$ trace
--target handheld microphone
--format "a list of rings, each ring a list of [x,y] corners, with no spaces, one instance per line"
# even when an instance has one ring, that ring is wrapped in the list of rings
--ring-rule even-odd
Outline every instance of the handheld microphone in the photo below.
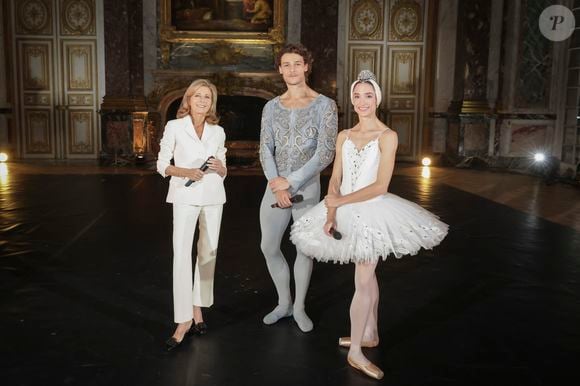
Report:
[[[199,169],[203,172],[205,172],[209,167],[208,161],[215,158],[212,156],[210,156],[200,167]],[[189,187],[194,181],[192,180],[188,180],[185,184],[186,187]]]
[[[291,196],[290,201],[293,203],[298,203],[303,201],[303,195],[298,194],[300,195]],[[278,203],[273,203],[275,204],[271,204],[271,208],[279,208],[279,207]]]
[[[329,228],[331,229],[329,230],[333,238],[337,240],[341,240],[342,238],[342,234],[338,231],[333,228]]]

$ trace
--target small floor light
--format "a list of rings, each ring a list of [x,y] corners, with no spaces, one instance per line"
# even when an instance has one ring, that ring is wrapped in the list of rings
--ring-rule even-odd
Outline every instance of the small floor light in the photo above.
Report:
[[[422,165],[425,166],[430,166],[431,164],[431,159],[427,157],[424,157],[422,160]]]
[[[1,152],[0,155],[0,162],[7,162],[8,160],[8,154],[7,154],[3,152]]]
[[[429,167],[427,166],[423,166],[422,169],[421,176],[425,179],[429,179],[431,176],[431,172]]]
[[[534,160],[537,162],[543,162],[547,159],[546,158],[545,154],[541,153],[535,153],[534,156]]]

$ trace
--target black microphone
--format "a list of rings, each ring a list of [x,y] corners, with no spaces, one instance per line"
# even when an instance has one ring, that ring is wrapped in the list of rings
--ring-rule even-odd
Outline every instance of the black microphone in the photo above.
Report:
[[[298,203],[303,201],[303,195],[298,194],[300,195],[291,196],[290,201],[293,203]],[[279,207],[278,203],[273,203],[275,204],[271,204],[271,208],[279,208]]]
[[[205,172],[209,167],[208,161],[215,158],[212,156],[210,156],[200,167],[199,169],[203,172]],[[186,187],[188,187],[194,182],[196,182],[193,180],[188,180],[185,184]]]
[[[338,231],[333,228],[330,228],[329,232],[330,232],[333,238],[337,240],[341,240],[342,238],[342,234]]]

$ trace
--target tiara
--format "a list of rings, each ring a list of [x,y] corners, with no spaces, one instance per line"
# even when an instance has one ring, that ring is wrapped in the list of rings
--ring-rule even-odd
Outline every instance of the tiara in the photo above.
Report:
[[[362,70],[359,74],[357,80],[357,81],[361,81],[364,82],[371,80],[376,82],[377,81],[375,75],[369,70]]]

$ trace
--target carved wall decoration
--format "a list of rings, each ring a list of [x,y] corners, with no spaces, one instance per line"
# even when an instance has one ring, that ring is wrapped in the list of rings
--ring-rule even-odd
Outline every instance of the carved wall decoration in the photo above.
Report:
[[[356,79],[361,70],[369,70],[376,74],[378,83],[382,83],[381,75],[382,61],[382,46],[369,44],[365,45],[359,44],[350,46],[349,51],[349,57],[348,61],[349,65],[347,79],[345,79],[345,87],[350,87],[350,83]],[[350,104],[350,96],[347,103],[348,103],[346,111],[346,121],[348,125],[354,124],[354,117],[355,115]]]
[[[94,99],[92,94],[69,94],[68,97],[68,105],[75,106],[92,106],[94,103]]]
[[[60,0],[61,4],[60,33],[63,35],[95,35],[95,5],[94,0]]]
[[[93,88],[92,75],[92,49],[91,45],[66,45],[67,79],[67,90],[89,90]]]
[[[93,112],[84,110],[75,110],[73,111],[69,111],[69,147],[68,152],[71,154],[92,154],[94,151],[94,144],[93,139],[94,135],[93,128]]]
[[[94,113],[96,101],[97,77],[95,70],[95,59],[96,41],[84,39],[67,38],[62,40],[62,64],[63,74],[62,78],[63,84],[63,104],[67,106],[62,117],[65,123],[66,136],[65,150],[67,158],[89,158],[97,154],[97,119]]]
[[[350,38],[354,40],[382,40],[383,36],[383,1],[379,0],[354,0],[352,8],[350,27]]]
[[[376,74],[379,84],[381,80],[380,76],[381,60],[381,46],[364,46],[358,45],[355,47],[351,48],[350,59],[351,68],[349,72],[349,76],[348,83],[352,82],[358,75],[361,70],[369,70]]]
[[[51,101],[52,99],[50,94],[46,93],[24,93],[24,104],[28,106],[50,106],[52,105]]]
[[[41,35],[52,35],[52,6],[50,0],[25,0],[17,3],[16,8],[16,34]]]
[[[32,42],[21,44],[21,58],[23,78],[23,90],[50,90],[50,77],[51,55],[50,57],[51,46],[50,42]]]
[[[418,73],[418,48],[402,49],[397,49],[399,48],[390,50],[391,55],[390,88],[390,93],[393,95],[414,95],[416,92]]]
[[[423,21],[422,12],[423,14],[423,1],[418,2],[411,0],[401,0],[392,3],[390,11],[389,36],[389,40],[394,41],[401,41],[405,42],[414,41],[422,41]]]
[[[397,153],[400,155],[412,155],[413,151],[413,145],[414,123],[414,113],[391,113],[389,121],[389,126],[397,132],[398,136],[398,148]]]
[[[415,99],[413,98],[391,98],[390,101],[389,106],[391,109],[402,110],[414,110],[415,108]]]
[[[25,158],[66,159],[97,159],[99,154],[99,128],[96,111],[98,101],[97,46],[96,37],[87,39],[87,35],[96,35],[96,0],[8,0],[16,16],[11,31],[12,44],[16,49],[14,60],[14,87],[16,100],[20,101],[16,116],[16,125],[21,128],[18,132],[21,156]]]
[[[27,140],[25,144],[27,153],[36,154],[50,153],[52,151],[51,136],[51,115],[49,110],[37,110],[25,109],[25,128]]]

